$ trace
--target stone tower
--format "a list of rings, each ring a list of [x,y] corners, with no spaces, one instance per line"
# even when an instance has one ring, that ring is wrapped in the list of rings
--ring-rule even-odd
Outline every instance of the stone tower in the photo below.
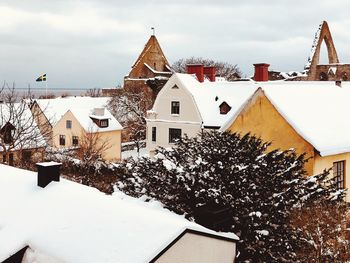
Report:
[[[165,83],[169,78],[172,74],[172,72],[168,62],[163,52],[155,35],[151,35],[145,46],[143,50],[132,67],[128,75],[124,77],[124,88],[139,88],[141,93],[145,89],[151,89],[153,93],[157,94],[162,86],[158,83]]]

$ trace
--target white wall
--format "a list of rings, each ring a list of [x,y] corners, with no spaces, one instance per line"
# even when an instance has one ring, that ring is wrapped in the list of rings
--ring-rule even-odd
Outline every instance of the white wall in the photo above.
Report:
[[[191,263],[195,262],[206,263],[233,263],[235,259],[236,247],[235,243],[228,241],[215,238],[192,233],[187,233],[183,236],[160,257],[154,262],[161,263]]]
[[[168,147],[172,145],[169,142],[169,128],[180,128],[182,131],[182,136],[186,134],[191,137],[197,135],[201,130],[201,126],[202,120],[191,94],[182,84],[178,79],[176,75],[173,75],[165,85],[158,95],[154,104],[153,113],[148,114],[147,127],[147,137],[146,141],[148,150],[152,152],[156,146]],[[180,101],[180,115],[175,115],[171,114],[171,101]],[[152,142],[152,127],[157,127],[157,137],[156,142]],[[173,89],[174,84],[179,88],[177,89]]]

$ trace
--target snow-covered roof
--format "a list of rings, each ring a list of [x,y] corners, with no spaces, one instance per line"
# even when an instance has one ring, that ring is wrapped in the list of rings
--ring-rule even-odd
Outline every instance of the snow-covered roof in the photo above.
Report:
[[[59,182],[52,182],[44,188],[36,187],[36,173],[0,164],[0,199],[4,200],[0,204],[0,263],[27,245],[39,254],[43,254],[60,260],[56,262],[92,263],[101,262],[148,262],[166,247],[186,229],[190,229],[232,239],[238,239],[234,234],[220,234],[192,222],[163,208],[156,202],[144,202],[119,193],[112,196],[105,195],[96,189],[63,179]]]
[[[111,97],[95,97],[80,96],[76,97],[70,97],[50,99],[38,99],[37,102],[44,113],[50,121],[53,126],[69,111],[72,113],[86,131],[96,130],[101,131],[105,131],[120,130],[123,128],[120,124],[112,114],[108,111],[106,107],[110,98]],[[108,119],[109,121],[108,127],[99,127],[92,121],[91,117],[95,117],[93,114],[93,110],[96,108],[104,108],[104,115],[99,117],[99,119]]]
[[[291,126],[323,156],[337,154],[346,152],[350,152],[350,123],[348,120],[348,115],[350,111],[350,82],[342,82],[342,88],[336,86],[334,81],[297,81],[293,82],[285,81],[277,81],[271,82],[260,83],[261,89],[277,110]],[[235,113],[230,113],[230,119],[222,126],[221,130],[226,130],[234,122],[235,118],[239,115],[239,111]]]
[[[240,81],[230,82],[226,81],[212,82],[208,81],[200,82],[194,76],[187,74],[176,73],[172,76],[179,78],[178,79],[182,84],[192,95],[202,118],[203,125],[207,127],[221,127],[221,125],[226,122],[230,114],[220,114],[219,105],[225,101],[231,108],[231,112],[237,111],[241,106],[254,92],[257,88],[257,84],[252,81]]]
[[[79,122],[81,124],[85,131],[89,132],[96,131],[103,132],[117,130],[121,130],[122,128],[121,124],[117,121],[115,117],[106,109],[104,109],[104,115],[102,116],[95,116],[93,113],[93,109],[81,108],[74,108],[69,111],[75,116],[75,117]],[[108,119],[108,126],[106,127],[100,127],[95,124],[92,119],[92,118],[99,119],[99,120]]]
[[[53,126],[55,125],[68,110],[77,109],[86,109],[90,110],[94,108],[106,107],[110,98],[111,97],[99,97],[77,96],[71,97],[63,97],[65,98],[60,97],[52,99],[37,99],[36,101],[40,107],[44,112],[44,113]]]

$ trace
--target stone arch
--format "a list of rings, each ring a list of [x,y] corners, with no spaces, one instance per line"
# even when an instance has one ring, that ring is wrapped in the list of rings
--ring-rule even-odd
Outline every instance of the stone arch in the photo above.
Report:
[[[328,25],[326,21],[323,21],[320,25],[317,32],[316,31],[315,37],[312,48],[311,53],[309,57],[308,62],[305,66],[305,69],[309,70],[308,75],[308,80],[312,80],[316,79],[316,67],[319,63],[321,46],[324,40],[327,48],[328,58],[329,65],[330,64],[339,63],[339,61],[333,40]]]

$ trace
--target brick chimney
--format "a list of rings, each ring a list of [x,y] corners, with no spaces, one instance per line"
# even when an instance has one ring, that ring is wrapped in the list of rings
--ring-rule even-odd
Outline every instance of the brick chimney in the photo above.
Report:
[[[37,185],[43,188],[45,188],[50,182],[55,181],[60,181],[60,168],[62,164],[61,163],[53,162],[41,162],[43,163],[38,163],[36,164],[38,172],[37,179]]]
[[[203,82],[204,80],[204,68],[202,64],[188,64],[187,67],[187,73],[190,74],[195,74],[199,82]]]
[[[259,64],[254,64],[255,69],[254,78],[255,81],[268,81],[268,67],[271,65],[264,63],[257,63]]]
[[[211,82],[215,82],[216,74],[216,67],[214,66],[206,66],[203,68],[204,74]]]

